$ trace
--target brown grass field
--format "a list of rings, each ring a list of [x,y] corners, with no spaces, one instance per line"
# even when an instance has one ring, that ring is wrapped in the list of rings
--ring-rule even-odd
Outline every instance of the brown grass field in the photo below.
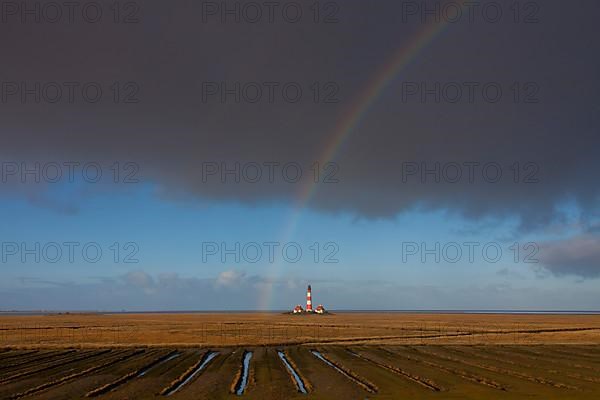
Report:
[[[600,315],[411,314],[401,313],[343,313],[321,316],[298,316],[270,313],[208,314],[76,314],[0,317],[0,399],[71,399],[75,398],[130,399],[168,398],[179,399],[220,399],[240,397],[251,399],[491,399],[600,399]],[[243,366],[244,354],[252,352],[247,371]],[[307,394],[299,392],[300,385],[306,388]],[[280,354],[288,361],[289,367],[284,364]]]

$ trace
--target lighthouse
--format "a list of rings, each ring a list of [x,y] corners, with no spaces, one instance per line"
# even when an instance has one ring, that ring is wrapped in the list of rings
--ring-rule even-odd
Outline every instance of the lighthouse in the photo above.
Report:
[[[311,288],[310,283],[308,286],[306,300],[306,312],[312,312],[312,307],[311,292]]]
[[[296,305],[290,313],[290,314],[301,315],[318,315],[331,314],[325,310],[324,305],[320,304],[315,308],[313,310],[312,301],[312,292],[311,285],[308,285],[306,295],[306,309],[303,309],[301,305]]]

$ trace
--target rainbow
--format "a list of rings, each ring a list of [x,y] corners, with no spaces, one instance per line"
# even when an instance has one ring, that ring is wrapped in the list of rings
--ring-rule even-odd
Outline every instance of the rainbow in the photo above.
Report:
[[[340,150],[368,112],[381,96],[392,81],[409,65],[415,60],[422,50],[426,47],[448,26],[449,22],[426,24],[414,37],[412,41],[406,46],[400,47],[390,58],[372,77],[368,82],[365,89],[342,115],[332,135],[328,138],[323,151],[317,159],[320,166],[335,160]],[[281,243],[289,242],[293,237],[303,213],[316,194],[319,183],[315,183],[313,179],[306,179],[295,198],[293,209],[284,225],[284,229],[281,235]],[[267,284],[268,289],[262,290],[258,305],[260,310],[268,310],[271,305],[272,294],[275,283]],[[282,270],[281,264],[272,265],[267,276],[272,277],[278,276],[277,272]]]

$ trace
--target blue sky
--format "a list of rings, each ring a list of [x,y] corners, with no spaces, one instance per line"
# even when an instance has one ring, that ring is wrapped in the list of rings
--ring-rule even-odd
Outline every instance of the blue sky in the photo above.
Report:
[[[451,22],[445,15],[405,15],[404,2],[351,0],[341,2],[334,18],[316,20],[308,2],[301,21],[252,21],[202,17],[202,2],[144,2],[135,21],[115,23],[107,1],[103,21],[37,22],[15,15],[0,25],[0,46],[3,56],[0,102],[0,238],[3,261],[0,265],[0,309],[168,310],[173,309],[288,309],[303,301],[306,284],[313,285],[315,303],[338,309],[600,309],[600,156],[600,103],[600,43],[597,36],[600,1],[546,1],[531,15],[508,0],[495,3],[503,12],[498,21],[480,13]],[[222,181],[217,173],[205,180],[207,167],[273,163],[299,165],[305,173],[298,184],[287,181],[278,169],[275,182]],[[11,172],[12,167],[79,162],[75,182],[37,183]],[[255,262],[217,257],[238,243],[241,251],[263,250],[263,257]],[[320,169],[335,162],[337,183],[324,183],[325,169],[313,188],[311,167],[317,161]],[[99,163],[104,178],[94,185],[81,178],[84,163]],[[73,263],[64,254],[55,262],[35,262],[34,256],[48,256],[75,248]],[[279,242],[274,263],[268,262],[262,244]],[[302,88],[303,96],[292,101],[281,91],[286,87]],[[303,252],[295,264],[280,253],[284,248]],[[97,263],[81,255],[84,248],[103,252]],[[103,96],[91,101],[82,88],[101,88]],[[463,169],[457,182],[447,175],[449,165]],[[469,262],[465,243],[477,243],[474,261]],[[484,173],[490,166],[503,172],[496,182]],[[243,88],[258,88],[265,96],[248,98]],[[123,183],[134,165],[138,183]],[[228,89],[223,97],[205,91],[216,86]],[[502,250],[502,257],[495,262],[484,251]],[[500,95],[491,100],[483,91],[492,86]],[[444,171],[436,177],[422,173],[438,166]],[[456,262],[446,262],[458,249],[463,253]],[[120,174],[116,184],[112,179],[116,161]],[[430,249],[447,259],[436,263]],[[47,96],[58,85],[63,96]],[[477,165],[472,179],[465,165]],[[123,262],[133,251],[137,263]],[[334,253],[338,263],[323,262]]]
[[[292,235],[286,236],[288,220],[293,210],[283,203],[250,206],[237,203],[165,198],[157,184],[137,184],[106,188],[93,183],[60,183],[44,190],[43,198],[52,198],[59,207],[43,207],[24,196],[4,196],[1,201],[3,249],[1,292],[5,309],[57,309],[72,308],[97,309],[136,309],[149,310],[170,305],[179,309],[204,309],[204,294],[194,298],[192,287],[185,302],[180,293],[163,286],[165,278],[204,284],[215,302],[210,307],[228,309],[285,309],[302,300],[305,284],[312,283],[320,301],[336,309],[370,308],[401,309],[491,308],[596,309],[597,280],[570,276],[555,276],[544,269],[539,247],[534,255],[535,263],[524,263],[524,256],[534,250],[521,249],[516,263],[513,243],[534,242],[538,247],[551,240],[567,238],[577,230],[563,227],[556,232],[519,233],[517,219],[470,220],[446,210],[405,212],[389,219],[370,219],[346,213],[329,213],[305,209]],[[31,253],[22,261],[22,246],[15,254],[7,252],[13,242],[32,250],[39,241],[41,250],[50,243],[78,242],[72,263],[65,249],[57,262],[50,262],[56,253],[41,254],[39,264]],[[123,293],[119,303],[82,295],[81,291],[109,290]],[[82,246],[91,241],[103,251],[101,259],[95,263],[83,257]],[[294,242],[304,252],[298,262],[292,262],[295,252],[286,260],[280,250],[284,243]],[[240,249],[251,243],[259,244],[263,252],[256,263],[251,262],[257,254],[249,247],[246,260]],[[239,262],[231,253],[221,260],[223,242],[230,250],[240,243]],[[264,242],[279,242],[271,264]],[[434,254],[426,254],[422,260],[422,245],[434,250],[437,242],[440,246],[438,263]],[[218,247],[216,254],[203,254],[203,243],[215,243]],[[352,295],[353,290],[370,294],[364,305]],[[476,243],[471,263],[464,243]],[[481,251],[485,243],[494,245],[487,260]],[[402,254],[409,250],[407,243],[419,245],[418,253]],[[457,256],[455,243],[464,251],[457,262],[450,262]],[[496,247],[502,250],[502,257],[496,261]],[[39,293],[53,293],[42,302]],[[324,262],[326,254],[333,254],[331,262]],[[576,214],[574,207],[566,207],[574,218]],[[315,241],[320,249],[315,263]],[[114,243],[118,243],[119,251],[116,261]],[[449,246],[446,255],[441,253],[444,246]],[[90,260],[97,254],[92,247]],[[544,298],[546,292],[557,295]]]

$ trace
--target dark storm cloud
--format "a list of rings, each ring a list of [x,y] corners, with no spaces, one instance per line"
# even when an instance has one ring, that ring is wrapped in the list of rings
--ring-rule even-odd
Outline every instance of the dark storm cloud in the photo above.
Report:
[[[75,102],[34,103],[33,95],[27,95],[25,105],[13,94],[0,104],[2,139],[0,154],[3,160],[136,161],[146,182],[158,182],[169,195],[249,202],[288,200],[297,197],[301,187],[277,177],[273,185],[264,177],[259,183],[222,183],[216,175],[203,180],[203,163],[298,162],[308,180],[312,178],[311,164],[316,161],[371,80],[395,52],[410,45],[424,25],[414,18],[402,23],[402,1],[341,1],[336,23],[314,23],[306,2],[305,18],[293,24],[276,17],[275,23],[221,23],[217,17],[202,21],[202,1],[171,1],[167,2],[139,2],[138,23],[115,24],[107,2],[102,23],[22,23],[12,17],[0,24],[1,80],[8,83],[63,82],[97,82],[103,91],[103,98],[93,105],[76,92]],[[600,113],[598,98],[600,55],[597,27],[600,5],[595,2],[540,1],[539,23],[514,23],[509,2],[501,2],[505,15],[499,23],[489,23],[479,17],[472,24],[462,21],[448,26],[398,75],[365,115],[337,156],[339,184],[320,184],[312,206],[322,210],[348,210],[367,217],[389,217],[412,207],[452,209],[469,217],[517,215],[527,229],[541,226],[556,218],[555,204],[572,197],[586,210],[598,207],[599,136],[597,132]],[[295,104],[284,100],[278,89],[273,102],[219,101],[216,95],[203,100],[203,82],[261,82],[296,82],[304,89],[302,99]],[[487,101],[477,89],[473,103],[466,100],[466,93],[456,104],[444,98],[437,104],[430,94],[422,104],[418,95],[402,96],[412,83],[434,87],[437,82],[450,91],[449,83],[477,82],[480,88],[491,81],[504,91],[498,103]],[[337,103],[313,102],[313,83],[338,85]],[[438,183],[433,175],[419,176],[426,167],[442,173]],[[456,162],[461,166],[462,177],[455,184]],[[138,98],[138,103],[123,103],[124,98]],[[499,165],[503,177],[493,183]],[[119,102],[112,101],[118,87]]]

